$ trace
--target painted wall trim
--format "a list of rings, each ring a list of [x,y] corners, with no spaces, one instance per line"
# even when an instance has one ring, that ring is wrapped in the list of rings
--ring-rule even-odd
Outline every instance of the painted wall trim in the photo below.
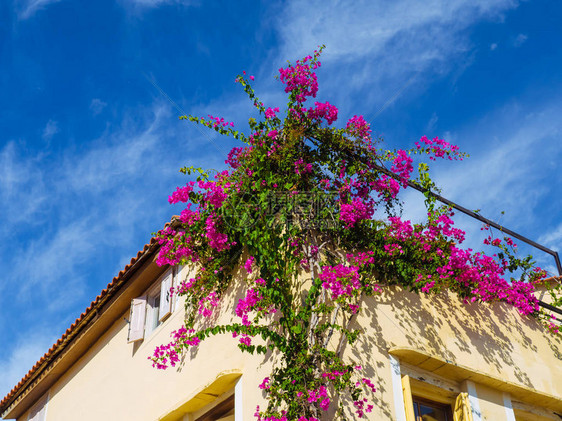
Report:
[[[510,395],[509,393],[504,392],[503,395],[503,402],[506,414],[506,420],[509,421],[516,421],[513,408],[512,405]]]
[[[234,394],[235,398],[235,421],[243,421],[244,414],[243,409],[243,390],[242,381],[243,377],[240,377],[237,382],[235,386],[235,390]]]
[[[400,369],[400,363],[398,359],[392,355],[389,355],[391,375],[392,381],[394,404],[396,416],[396,421],[406,421],[405,409],[404,402]]]
[[[474,421],[482,421],[482,416],[479,404],[479,400],[477,395],[475,383],[470,380],[466,381],[467,390],[471,407],[472,415]]]

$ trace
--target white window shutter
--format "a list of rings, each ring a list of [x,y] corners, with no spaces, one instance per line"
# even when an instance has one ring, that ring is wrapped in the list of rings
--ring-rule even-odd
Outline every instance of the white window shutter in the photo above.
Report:
[[[172,304],[170,289],[172,286],[172,282],[173,278],[172,273],[172,269],[170,269],[164,276],[161,282],[160,297],[159,317],[159,321],[161,321],[165,318],[170,314],[171,314]]]
[[[140,340],[144,338],[144,329],[146,309],[147,296],[142,296],[132,300],[131,302],[130,319],[128,337],[128,343]]]

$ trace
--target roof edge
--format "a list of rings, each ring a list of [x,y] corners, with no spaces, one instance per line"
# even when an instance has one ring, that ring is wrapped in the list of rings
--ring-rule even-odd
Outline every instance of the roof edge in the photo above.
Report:
[[[51,347],[34,365],[28,372],[12,389],[0,402],[0,416],[4,416],[6,411],[23,393],[57,358],[79,335],[82,330],[95,318],[99,311],[121,288],[137,271],[158,248],[159,244],[156,238],[152,237],[149,243],[145,244],[143,248],[131,259],[130,263],[125,266],[100,293],[56,342]],[[165,224],[165,228],[170,225],[175,226],[179,225],[179,221],[178,217],[174,216],[171,221]]]

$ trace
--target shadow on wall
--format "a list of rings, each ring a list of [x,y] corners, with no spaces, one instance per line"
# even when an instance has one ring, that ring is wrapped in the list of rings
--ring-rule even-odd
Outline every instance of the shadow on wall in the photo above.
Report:
[[[489,373],[504,377],[511,372],[520,383],[529,387],[536,387],[526,371],[514,360],[523,353],[529,354],[549,351],[538,347],[547,344],[555,357],[561,361],[561,339],[557,336],[551,335],[538,320],[530,316],[520,316],[516,310],[506,303],[462,303],[454,293],[447,292],[436,295],[421,295],[401,290],[396,287],[387,287],[381,296],[367,298],[361,320],[369,320],[369,335],[364,335],[364,342],[360,350],[355,351],[355,355],[360,356],[359,352],[367,352],[371,349],[375,349],[384,354],[393,346],[408,346],[448,360],[457,363],[476,355],[487,364],[487,369],[493,368],[497,373]],[[534,362],[541,358],[533,358]]]

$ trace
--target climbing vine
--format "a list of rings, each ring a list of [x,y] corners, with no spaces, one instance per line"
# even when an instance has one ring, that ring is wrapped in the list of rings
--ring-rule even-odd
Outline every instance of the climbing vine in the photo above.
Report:
[[[512,239],[488,237],[486,241],[502,250],[493,256],[461,247],[466,233],[454,227],[451,208],[440,206],[428,194],[426,222],[415,224],[401,218],[400,192],[411,182],[433,189],[428,162],[438,159],[461,160],[466,156],[455,146],[437,137],[423,137],[409,149],[386,150],[380,139],[373,139],[369,125],[362,116],[354,116],[337,129],[338,109],[328,102],[312,102],[318,91],[316,71],[320,66],[321,47],[314,54],[278,70],[279,78],[289,99],[286,107],[267,107],[257,97],[251,84],[255,77],[242,74],[236,79],[256,108],[259,118],[250,118],[248,135],[234,128],[234,124],[218,117],[180,117],[240,141],[241,146],[233,148],[226,158],[228,169],[213,176],[201,168],[182,168],[182,173],[196,175],[196,179],[177,189],[169,198],[170,203],[186,203],[177,222],[157,233],[160,246],[158,265],[192,265],[194,276],[179,283],[172,293],[186,297],[186,325],[173,333],[171,343],[157,347],[151,358],[155,367],[163,369],[179,363],[182,353],[214,334],[230,334],[243,352],[265,354],[271,350],[278,358],[270,375],[259,386],[267,396],[268,407],[256,410],[258,420],[319,420],[330,410],[344,419],[344,396],[351,397],[357,418],[372,410],[371,399],[377,388],[363,373],[362,367],[344,358],[344,348],[353,346],[361,332],[352,326],[367,297],[379,294],[385,286],[396,285],[417,293],[431,294],[450,289],[467,302],[505,301],[516,307],[522,315],[539,315],[538,301],[532,293],[546,272],[533,266],[532,258],[516,259]],[[224,294],[242,270],[245,296],[237,302],[233,323],[202,328],[201,319],[209,321]],[[414,176],[414,157],[419,161]],[[508,277],[517,271],[518,279]]]

